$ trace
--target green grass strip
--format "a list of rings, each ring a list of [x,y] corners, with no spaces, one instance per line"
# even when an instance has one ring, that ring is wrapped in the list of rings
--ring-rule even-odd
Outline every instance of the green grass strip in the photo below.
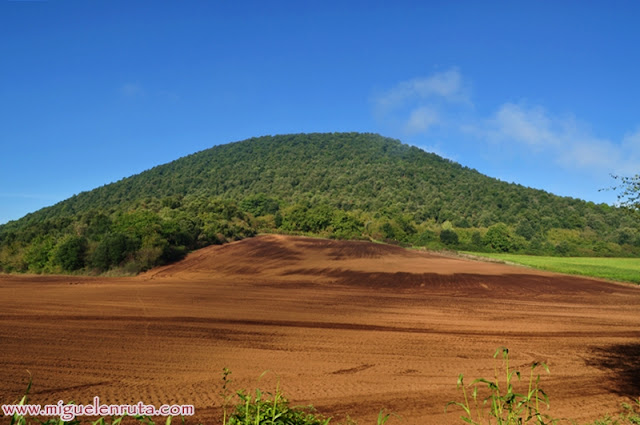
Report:
[[[528,255],[493,253],[486,253],[464,252],[470,255],[489,258],[555,272],[608,279],[618,281],[630,282],[640,284],[640,259],[635,258],[571,257],[534,256]]]

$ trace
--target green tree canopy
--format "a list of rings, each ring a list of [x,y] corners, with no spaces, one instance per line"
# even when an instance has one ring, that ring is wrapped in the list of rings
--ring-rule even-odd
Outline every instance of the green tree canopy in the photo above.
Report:
[[[492,250],[502,252],[508,252],[513,250],[516,248],[517,244],[515,237],[509,228],[505,223],[498,223],[488,228],[483,240],[485,244]]]
[[[69,235],[61,240],[54,249],[53,259],[55,264],[60,266],[63,271],[74,271],[83,268],[85,264],[85,256],[88,244],[86,238],[79,236],[75,236]]]

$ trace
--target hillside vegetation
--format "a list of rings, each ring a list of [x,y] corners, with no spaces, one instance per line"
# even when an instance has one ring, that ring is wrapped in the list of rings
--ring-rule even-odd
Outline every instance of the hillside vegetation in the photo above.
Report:
[[[120,273],[133,273],[182,258],[189,250],[252,236],[259,232],[302,233],[334,238],[354,239],[365,238],[433,248],[447,247],[474,251],[583,256],[640,256],[640,218],[627,210],[564,197],[494,179],[433,154],[375,134],[334,133],[268,136],[217,146],[84,193],[6,224],[0,227],[0,270],[7,272],[103,272],[113,269]]]

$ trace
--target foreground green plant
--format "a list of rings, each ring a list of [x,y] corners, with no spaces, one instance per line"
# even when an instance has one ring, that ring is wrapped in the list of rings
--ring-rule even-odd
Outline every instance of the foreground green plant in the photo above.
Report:
[[[223,368],[223,385],[221,393],[223,400],[223,425],[327,425],[331,420],[315,413],[315,409],[311,406],[300,406],[290,407],[289,402],[280,390],[280,383],[278,377],[275,393],[263,393],[260,389],[256,389],[254,394],[241,390],[236,393],[241,402],[235,406],[235,411],[227,418],[227,408],[231,399],[228,388],[231,381],[228,377],[231,373],[228,368]],[[261,378],[268,372],[264,372],[260,377]]]
[[[555,424],[559,421],[540,411],[541,404],[549,408],[549,400],[545,392],[539,387],[540,375],[536,371],[540,366],[549,374],[549,369],[545,363],[534,362],[531,366],[526,392],[516,392],[516,384],[521,381],[521,373],[510,368],[509,359],[509,349],[501,347],[494,354],[495,363],[493,380],[482,378],[475,379],[470,385],[465,386],[462,373],[458,378],[457,387],[461,390],[464,400],[460,402],[452,401],[447,404],[445,411],[452,405],[460,407],[463,411],[460,420],[473,425],[489,424],[506,425],[516,425],[534,424],[538,425]],[[224,368],[221,393],[223,412],[222,425],[328,425],[333,418],[317,414],[312,406],[290,406],[289,402],[280,390],[279,377],[274,394],[256,389],[253,393],[242,390],[234,393],[230,388],[230,369]],[[132,416],[125,415],[117,417],[100,418],[92,422],[76,419],[66,422],[59,418],[52,418],[45,421],[35,420],[40,425],[79,425],[86,423],[93,425],[120,425],[136,422],[142,425],[157,425],[151,417],[142,415]],[[640,425],[640,398],[632,402],[622,404],[623,412],[615,416],[607,415],[586,425]],[[32,425],[25,416],[16,413],[10,418],[9,425]],[[21,406],[27,404],[32,383],[30,379],[24,395],[16,404]],[[384,425],[392,415],[380,410],[377,419],[377,425]],[[174,418],[170,416],[162,419],[163,425],[171,425]],[[357,425],[354,421],[347,415],[344,425]],[[564,420],[566,422],[577,425],[575,421]],[[234,406],[232,412],[228,413],[229,406]],[[499,368],[499,356],[503,362]],[[504,380],[498,377],[504,372]],[[186,420],[182,417],[182,425]]]
[[[558,422],[548,415],[541,413],[539,405],[543,404],[549,407],[549,400],[545,392],[539,387],[540,375],[535,372],[537,368],[541,367],[549,374],[549,369],[545,363],[535,362],[531,365],[527,393],[520,393],[515,390],[514,383],[521,381],[521,373],[510,368],[509,361],[509,352],[507,348],[501,347],[494,353],[494,360],[501,356],[504,369],[504,382],[499,379],[498,364],[496,360],[494,379],[490,380],[483,378],[476,379],[470,384],[471,390],[470,395],[465,387],[462,373],[458,376],[457,387],[462,391],[464,402],[448,402],[445,412],[451,404],[463,408],[464,414],[459,417],[465,422],[475,425],[486,423],[490,424],[507,425],[535,424],[544,425]],[[489,394],[483,399],[480,390],[485,384]]]
[[[229,389],[231,382],[229,369],[223,367],[223,378],[222,389],[220,393],[223,401],[223,425],[328,425],[333,418],[318,414],[313,406],[290,406],[288,399],[284,396],[280,389],[280,381],[278,376],[275,392],[264,392],[258,389],[251,393],[243,390],[237,391],[236,395],[240,402],[235,406],[235,410],[227,417],[227,409],[233,397]],[[390,418],[397,415],[380,410],[377,417],[377,425],[385,425]],[[347,415],[344,425],[356,425],[358,424]],[[260,379],[269,372],[267,371],[261,375]]]
[[[254,395],[240,391],[237,393],[243,403],[237,405],[235,411],[230,416],[225,425],[327,425],[332,418],[326,418],[315,413],[312,406],[301,406],[291,407],[288,400],[277,390],[275,394],[265,393],[256,388]]]
[[[607,415],[587,425],[640,425],[640,398],[631,403],[622,403],[623,412],[614,417]]]

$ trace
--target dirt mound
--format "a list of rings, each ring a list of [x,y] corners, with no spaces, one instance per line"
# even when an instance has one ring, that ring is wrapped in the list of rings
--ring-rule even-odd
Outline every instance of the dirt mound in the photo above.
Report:
[[[189,280],[228,275],[239,276],[250,276],[257,278],[302,276],[325,276],[333,282],[341,275],[343,270],[368,273],[366,281],[375,278],[406,281],[411,280],[422,284],[422,277],[412,277],[408,279],[401,274],[437,274],[450,275],[464,273],[486,275],[522,273],[524,269],[503,265],[442,256],[422,251],[405,249],[397,246],[373,243],[364,241],[338,241],[322,239],[276,235],[264,235],[220,246],[211,246],[189,254],[184,260],[170,265],[154,269],[142,275],[141,279],[162,278],[185,279]],[[346,283],[354,279],[341,279]]]
[[[419,254],[396,246],[377,244],[361,241],[336,241],[321,239],[275,235],[264,235],[220,246],[211,246],[197,251],[189,255],[183,260],[174,264],[158,268],[146,273],[144,277],[162,277],[169,276],[179,278],[184,275],[227,273],[256,274],[297,265],[350,260],[389,258],[428,258],[429,254]]]
[[[225,279],[277,286],[294,284],[298,286],[326,284],[368,288],[379,290],[427,290],[433,293],[440,291],[469,295],[494,297],[496,293],[512,297],[527,297],[552,293],[576,296],[580,294],[609,293],[615,290],[612,284],[590,285],[588,279],[568,277],[560,281],[554,274],[516,266],[443,256],[423,251],[405,249],[397,246],[360,241],[342,241],[278,235],[265,235],[220,246],[213,246],[194,252],[178,263],[152,270],[139,277],[144,280],[155,279],[164,279],[194,281]]]

